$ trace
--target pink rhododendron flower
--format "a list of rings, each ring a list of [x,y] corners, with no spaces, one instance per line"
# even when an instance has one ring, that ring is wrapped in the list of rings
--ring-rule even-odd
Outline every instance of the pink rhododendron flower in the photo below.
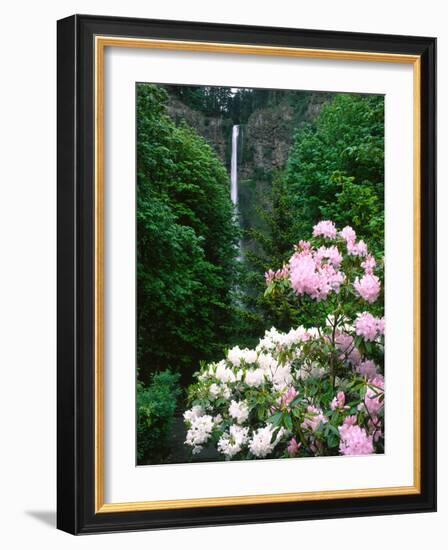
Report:
[[[365,360],[358,365],[357,370],[361,375],[366,377],[368,379],[374,378],[377,374],[377,368],[375,364],[372,360]]]
[[[331,291],[339,292],[340,285],[344,282],[346,276],[329,263],[321,263],[321,259],[314,257],[311,251],[303,250],[304,251],[294,253],[289,262],[291,287],[298,294],[306,294],[318,301],[326,298]]]
[[[380,375],[378,375],[374,378],[369,380],[368,382],[372,387],[368,386],[366,392],[364,400],[365,406],[371,416],[376,416],[381,409],[383,408],[384,404],[382,397],[384,393],[384,378]]]
[[[343,422],[343,424],[340,429],[342,429],[342,427],[347,427],[352,426],[357,424],[357,419],[356,415],[346,416]]]
[[[287,451],[289,456],[291,457],[295,456],[301,445],[301,442],[299,445],[297,442],[294,436],[290,441],[287,447]]]
[[[374,452],[372,436],[367,434],[366,430],[357,425],[347,425],[343,424],[339,429],[340,437],[340,442],[339,449],[341,454],[346,455],[362,455],[371,454]]]
[[[357,246],[358,256],[363,256],[363,257],[367,255],[367,247],[366,243],[362,240],[360,240],[359,242],[358,240]]]
[[[289,274],[289,266],[284,264],[283,268],[276,271],[274,271],[270,269],[266,272],[265,273],[265,278],[267,285],[271,282],[276,279],[277,280],[285,278],[288,278]]]
[[[365,274],[360,280],[357,276],[353,285],[358,294],[369,303],[375,302],[379,295],[380,291],[380,281],[378,277],[374,275],[370,274]]]
[[[292,288],[296,291],[297,294],[307,294],[317,296],[320,282],[319,274],[317,273],[315,261],[310,253],[303,251],[305,252],[295,253],[290,260],[290,276]]]
[[[353,229],[353,228],[349,226],[345,226],[339,233],[340,236],[347,242],[354,242],[356,239],[356,233]]]
[[[356,334],[363,337],[366,341],[374,341],[377,336],[381,334],[380,324],[381,320],[375,317],[367,312],[362,312],[360,315],[359,313],[355,322],[355,326]]]
[[[345,404],[345,395],[343,391],[339,391],[335,397],[333,399],[330,405],[331,410],[335,410],[338,408],[343,408]]]
[[[380,335],[384,335],[385,329],[385,321],[384,317],[378,319],[378,331]]]
[[[356,256],[365,256],[367,253],[367,246],[364,241],[360,240],[357,244],[355,241],[348,240],[347,243],[347,251],[349,255]]]
[[[323,236],[332,239],[336,238],[337,232],[335,225],[332,221],[326,220],[321,221],[313,227],[313,236]]]
[[[350,362],[354,365],[356,365],[360,362],[361,358],[359,351],[354,344],[354,340],[352,336],[336,330],[335,338],[335,342],[336,348],[342,353],[339,357],[342,361],[346,360]]]
[[[294,387],[290,386],[287,390],[280,398],[280,402],[283,407],[287,407],[294,399],[297,395],[298,392],[296,391]]]
[[[361,266],[367,274],[372,274],[376,264],[375,258],[371,255],[367,255],[365,259],[361,264]]]
[[[342,261],[342,256],[339,252],[338,248],[335,246],[328,247],[322,246],[317,250],[316,259],[319,260],[324,259],[328,259],[331,264],[335,267],[339,267],[339,266]]]
[[[320,423],[325,423],[329,420],[323,415],[323,410],[312,405],[307,406],[307,413],[304,420],[301,425],[302,429],[311,429],[313,432],[316,431]]]

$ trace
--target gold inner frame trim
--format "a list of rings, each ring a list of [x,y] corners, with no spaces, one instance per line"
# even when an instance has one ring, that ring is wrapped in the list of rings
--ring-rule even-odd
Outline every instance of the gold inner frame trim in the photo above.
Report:
[[[420,231],[421,159],[421,99],[420,95],[421,79],[421,56],[384,53],[266,46],[189,41],[128,38],[109,36],[96,36],[94,44],[95,66],[95,238],[95,289],[95,309],[94,313],[95,339],[94,351],[95,415],[94,435],[95,461],[95,490],[94,503],[95,513],[104,513],[252,504],[308,501],[419,494],[421,490],[421,438],[420,409],[421,405],[420,374],[421,365],[420,348],[420,281],[421,259]],[[413,332],[414,336],[413,363],[413,462],[413,485],[407,486],[252,495],[186,499],[111,503],[104,503],[104,52],[106,47],[139,48],[148,48],[169,50],[295,57],[321,59],[413,64],[413,240],[414,254],[413,277]]]

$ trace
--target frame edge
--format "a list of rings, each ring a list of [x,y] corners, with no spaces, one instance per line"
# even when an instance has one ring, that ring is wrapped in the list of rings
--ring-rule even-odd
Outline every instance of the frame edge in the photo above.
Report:
[[[77,134],[77,36],[78,16],[75,15],[58,21],[57,26],[57,439],[57,528],[75,535],[78,530],[77,467],[77,401],[76,328],[76,222]]]

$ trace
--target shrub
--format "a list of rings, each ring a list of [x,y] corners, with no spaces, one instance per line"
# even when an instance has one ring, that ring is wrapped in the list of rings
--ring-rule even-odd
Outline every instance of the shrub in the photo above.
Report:
[[[142,382],[137,382],[137,454],[138,462],[155,463],[163,462],[167,458],[169,451],[169,440],[173,425],[174,416],[180,391],[179,382],[179,374],[166,370],[153,375],[150,385],[146,387]]]
[[[197,383],[190,387],[189,396],[191,408],[183,413],[188,429],[186,443],[195,455],[212,442],[225,459],[240,459],[371,454],[384,452],[384,317],[379,317],[383,312],[382,267],[369,252],[365,241],[357,240],[355,231],[349,226],[338,232],[332,221],[322,221],[314,226],[313,236],[307,241],[300,241],[287,263],[279,270],[266,272],[266,294],[288,302],[289,307],[317,309],[325,303],[325,316],[319,326],[293,328],[288,332],[280,332],[274,327],[261,339],[255,349],[231,348],[223,361],[203,366],[197,374]]]

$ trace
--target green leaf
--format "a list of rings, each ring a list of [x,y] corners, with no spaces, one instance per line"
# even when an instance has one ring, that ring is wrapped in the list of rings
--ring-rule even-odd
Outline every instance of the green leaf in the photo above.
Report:
[[[270,417],[266,420],[274,426],[279,426],[281,422],[282,418],[282,412],[277,412]]]
[[[283,416],[283,421],[284,425],[288,430],[292,431],[293,426],[292,421],[292,419],[290,415],[285,413]]]

